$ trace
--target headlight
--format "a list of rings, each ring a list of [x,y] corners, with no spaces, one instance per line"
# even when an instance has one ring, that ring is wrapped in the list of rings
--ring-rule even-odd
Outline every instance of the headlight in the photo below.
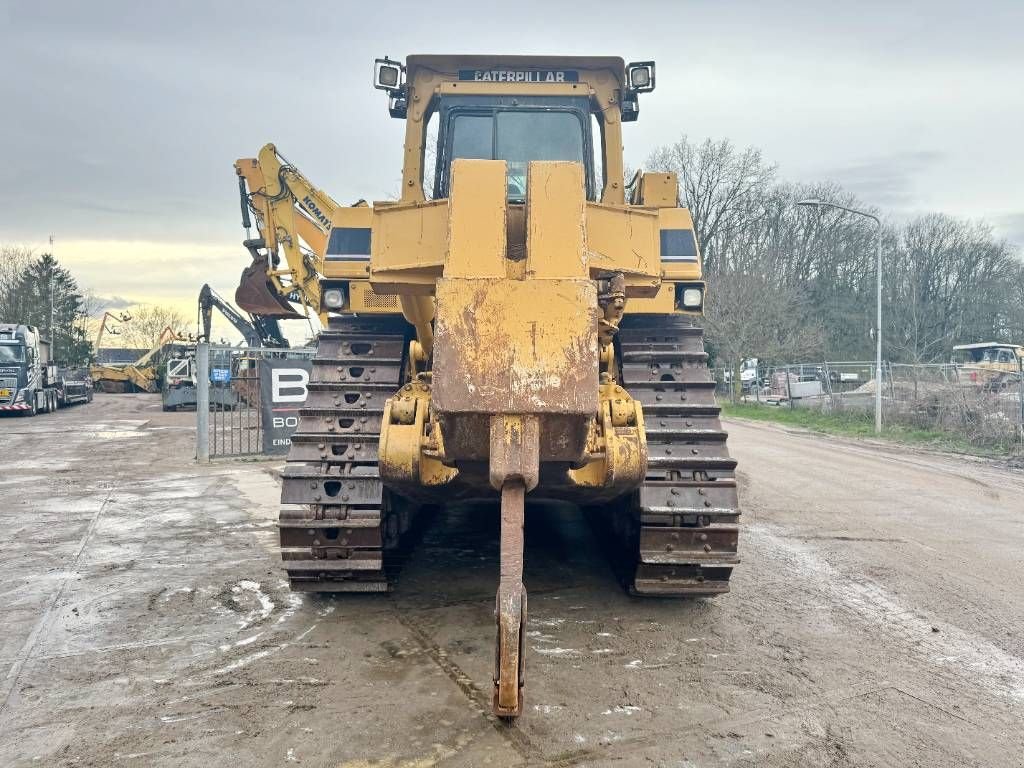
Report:
[[[388,88],[392,88],[398,85],[399,75],[399,70],[397,67],[384,65],[380,68],[378,77],[379,77],[378,83],[382,86]]]
[[[326,290],[323,294],[323,304],[330,309],[339,309],[344,305],[345,297],[343,291],[340,289],[332,289],[334,288]]]
[[[683,306],[688,309],[698,309],[702,303],[702,290],[699,288],[685,288],[682,294],[681,302]]]

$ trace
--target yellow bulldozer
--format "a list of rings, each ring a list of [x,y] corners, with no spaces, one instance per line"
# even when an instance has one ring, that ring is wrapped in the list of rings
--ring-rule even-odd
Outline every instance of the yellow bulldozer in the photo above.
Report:
[[[260,234],[244,241],[253,257],[235,297],[245,311],[280,319],[318,315],[323,326],[305,401],[284,474],[279,527],[283,562],[293,589],[328,592],[387,591],[390,562],[420,506],[464,498],[500,501],[500,562],[495,611],[497,630],[493,701],[494,713],[510,719],[522,713],[526,592],[522,582],[524,506],[528,499],[565,499],[583,506],[616,547],[615,563],[630,594],[660,597],[710,597],[727,591],[737,556],[738,516],[735,463],[727,451],[700,329],[705,290],[691,214],[679,205],[677,178],[666,172],[623,177],[622,125],[638,118],[640,97],[655,88],[655,64],[610,57],[420,56],[375,61],[374,86],[387,93],[390,116],[406,121],[401,199],[343,206],[321,191],[271,145],[236,164],[247,232],[254,216]]]

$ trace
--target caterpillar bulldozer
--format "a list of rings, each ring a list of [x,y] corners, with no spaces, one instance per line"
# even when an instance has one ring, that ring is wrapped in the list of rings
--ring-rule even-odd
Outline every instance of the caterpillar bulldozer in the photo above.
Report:
[[[284,473],[279,527],[283,562],[293,589],[329,592],[387,591],[393,562],[419,508],[456,499],[500,500],[500,561],[495,608],[496,640],[493,704],[495,714],[510,719],[522,713],[527,595],[523,583],[524,506],[527,499],[563,499],[584,506],[614,549],[614,562],[630,594],[657,597],[710,597],[727,591],[737,557],[738,509],[734,463],[726,448],[700,328],[705,289],[691,214],[678,203],[678,181],[672,173],[639,173],[627,183],[623,171],[622,124],[638,119],[640,97],[655,89],[655,64],[610,57],[422,56],[375,61],[374,86],[386,92],[390,116],[406,121],[401,198],[385,202],[338,205],[268,144],[256,157],[237,160],[244,226],[256,219],[260,236],[244,241],[253,256],[235,298],[245,311],[281,319],[316,313],[322,324],[306,399]]]

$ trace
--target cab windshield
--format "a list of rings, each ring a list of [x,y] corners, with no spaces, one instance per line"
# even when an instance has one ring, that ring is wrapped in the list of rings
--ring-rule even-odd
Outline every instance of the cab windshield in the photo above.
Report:
[[[507,165],[507,195],[511,202],[524,202],[526,195],[528,162],[533,161],[569,161],[581,163],[584,167],[588,198],[593,199],[593,168],[589,116],[570,100],[547,103],[535,97],[529,104],[514,99],[507,103],[484,104],[469,100],[449,103],[442,121],[443,136],[439,137],[440,152],[437,197],[447,197],[451,161],[458,158],[506,160]]]
[[[0,344],[0,363],[6,363],[14,362],[19,363],[25,361],[24,352],[24,346],[19,344]]]

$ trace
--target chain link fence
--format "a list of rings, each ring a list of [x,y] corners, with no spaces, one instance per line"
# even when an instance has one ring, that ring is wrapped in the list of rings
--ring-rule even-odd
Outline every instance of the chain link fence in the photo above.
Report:
[[[883,362],[881,377],[875,377],[875,363],[862,361],[824,361],[808,363],[770,366],[752,366],[741,371],[738,395],[734,392],[732,371],[713,369],[720,398],[736,397],[744,402],[795,408],[809,408],[852,415],[862,411],[866,420],[873,418],[876,387],[881,386],[883,423],[945,432],[956,435],[977,446],[1005,449],[1024,446],[1024,370],[1000,370],[953,364],[904,364]]]

